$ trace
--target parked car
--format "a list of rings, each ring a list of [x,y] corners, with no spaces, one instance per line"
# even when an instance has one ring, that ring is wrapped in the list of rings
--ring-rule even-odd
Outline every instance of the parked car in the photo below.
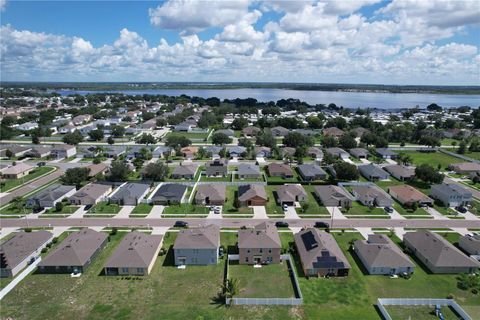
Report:
[[[319,228],[329,228],[329,224],[325,222],[318,221],[316,222],[315,223],[314,227]]]
[[[461,206],[457,207],[456,206],[456,210],[461,213],[466,213],[467,211],[467,209],[465,207]]]
[[[41,167],[46,166],[46,162],[38,162],[37,165],[39,167]]]
[[[33,262],[37,259],[35,257],[31,257],[29,261],[28,260],[27,265],[31,265],[33,263],[35,263]]]
[[[393,213],[393,208],[389,207],[385,207],[384,210],[388,213]]]
[[[86,211],[90,210],[93,206],[92,204],[89,204],[85,206],[84,210]]]
[[[288,210],[288,206],[285,204],[283,206],[282,205],[283,211],[287,211]]]
[[[176,221],[174,225],[174,227],[180,227],[185,228],[183,227],[188,227],[188,222],[182,221]]]
[[[277,228],[283,227],[285,228],[289,227],[289,224],[287,222],[283,221],[277,221],[275,225],[276,225]]]

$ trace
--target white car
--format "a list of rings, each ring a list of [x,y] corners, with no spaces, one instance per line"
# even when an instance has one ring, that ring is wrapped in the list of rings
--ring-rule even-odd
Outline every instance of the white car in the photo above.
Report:
[[[283,210],[286,211],[288,210],[288,207],[285,203],[283,206]]]

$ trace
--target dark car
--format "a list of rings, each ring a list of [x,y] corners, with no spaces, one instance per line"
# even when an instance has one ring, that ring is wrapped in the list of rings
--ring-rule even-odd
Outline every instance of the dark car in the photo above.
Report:
[[[33,213],[37,213],[41,212],[44,208],[43,208],[39,206],[36,206],[32,209]]]
[[[466,213],[467,211],[467,209],[465,207],[461,206],[457,207],[456,206],[456,210],[461,213]]]
[[[29,261],[28,260],[27,265],[30,265],[35,262],[36,258],[35,257],[31,257]]]
[[[86,205],[84,209],[85,211],[89,210],[94,206],[91,204],[87,204],[89,205]]]
[[[329,224],[325,222],[318,221],[316,222],[315,223],[314,227],[319,228],[327,228],[327,229],[329,228]]]
[[[173,163],[173,160],[167,160],[166,163]]]
[[[37,165],[39,167],[41,167],[46,166],[46,162],[38,162]]]
[[[277,221],[275,225],[276,225],[277,228],[284,227],[284,228],[288,228],[289,226],[289,224],[287,222],[283,221]]]
[[[174,225],[174,227],[188,227],[188,223],[184,221],[176,221]]]
[[[393,208],[389,207],[385,207],[384,210],[388,213],[393,213]]]

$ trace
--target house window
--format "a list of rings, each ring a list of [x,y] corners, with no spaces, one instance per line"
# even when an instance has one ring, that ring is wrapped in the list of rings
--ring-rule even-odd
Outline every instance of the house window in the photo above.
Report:
[[[247,249],[247,253],[250,253],[250,249]]]
[[[268,252],[271,253],[272,251],[270,248]]]
[[[260,248],[259,252],[262,253],[263,253],[263,249]]]
[[[129,271],[129,269],[127,268],[122,268],[122,273],[128,273]]]
[[[249,262],[249,258],[247,256],[245,259],[246,262]]]
[[[144,273],[144,268],[137,268],[137,273],[142,274]]]

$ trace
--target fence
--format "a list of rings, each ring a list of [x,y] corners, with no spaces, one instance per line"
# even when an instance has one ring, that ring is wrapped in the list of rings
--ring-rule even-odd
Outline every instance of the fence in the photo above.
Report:
[[[450,307],[464,320],[473,320],[453,299],[441,299],[417,298],[419,299],[411,298],[379,298],[377,304],[379,310],[385,320],[393,320],[384,306],[438,306],[446,306]]]
[[[303,296],[300,288],[294,263],[290,255],[288,254],[281,255],[281,259],[287,263],[289,274],[293,283],[294,290],[295,294],[295,298],[226,298],[226,304],[243,305],[299,305],[303,304]],[[228,255],[227,259],[226,268],[226,279],[228,279],[229,271],[228,266],[230,261],[239,261],[239,255]]]
[[[442,153],[464,160],[469,162],[480,163],[480,161],[477,160],[460,154],[445,150],[442,149],[438,150]]]

